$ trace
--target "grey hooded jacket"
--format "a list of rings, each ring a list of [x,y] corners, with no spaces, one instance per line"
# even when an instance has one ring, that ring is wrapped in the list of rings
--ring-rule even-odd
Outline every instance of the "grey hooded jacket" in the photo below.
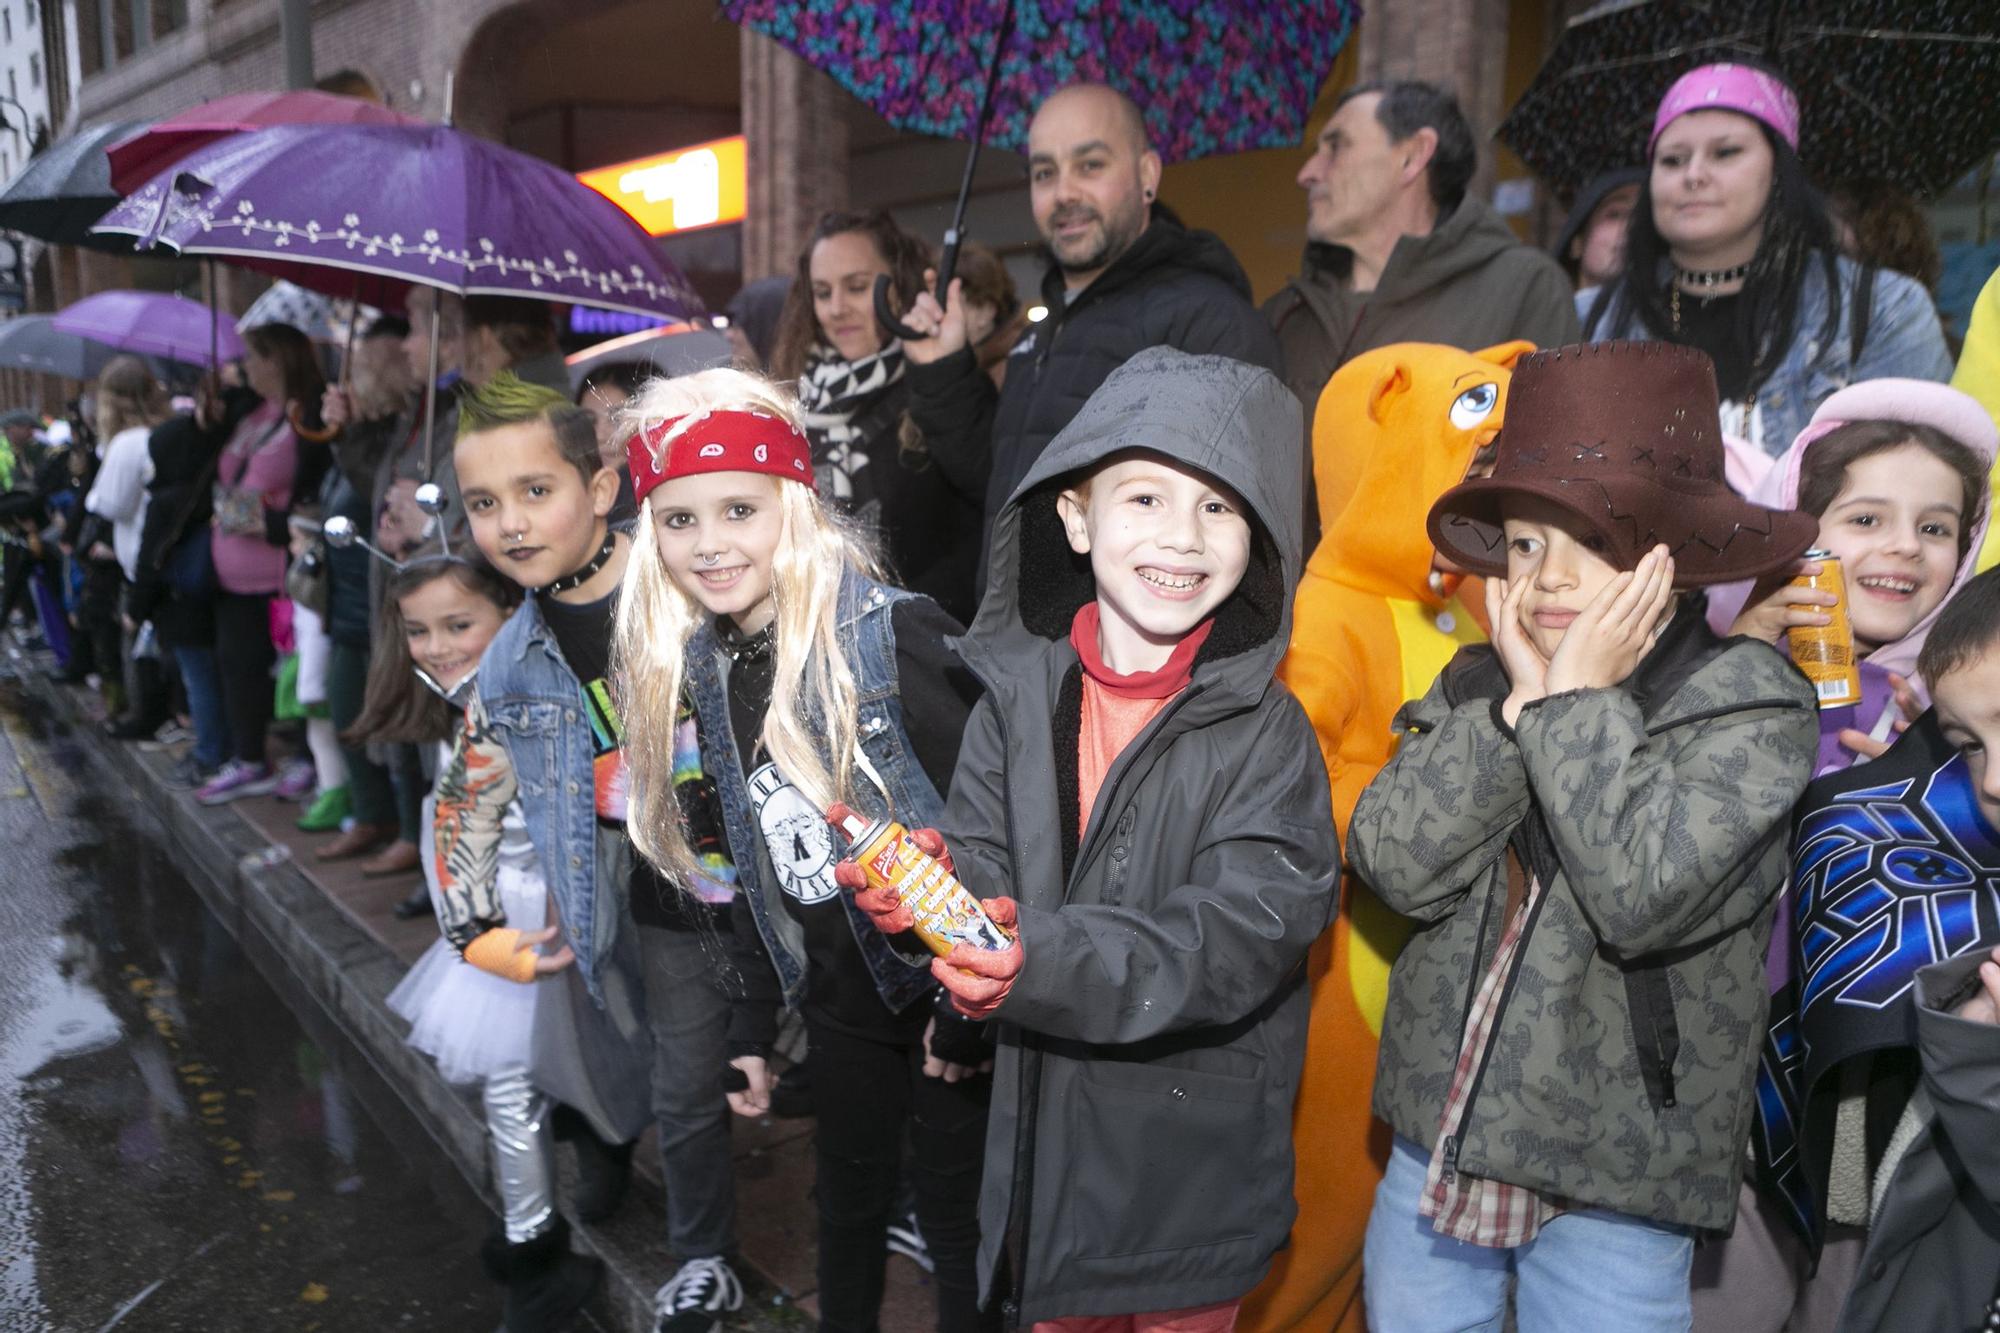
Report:
[[[1655,1222],[1720,1232],[1732,1226],[1750,1121],[1752,1084],[1768,1006],[1765,960],[1776,896],[1786,879],[1789,814],[1810,778],[1818,731],[1812,686],[1768,644],[1710,636],[1699,600],[1683,605],[1633,678],[1620,687],[1568,691],[1528,704],[1511,730],[1502,722],[1497,693],[1454,688],[1474,672],[1500,674],[1489,647],[1462,649],[1425,697],[1398,713],[1399,752],[1362,794],[1349,827],[1348,864],[1393,909],[1416,920],[1415,932],[1393,966],[1376,1073],[1374,1111],[1401,1136],[1433,1149],[1473,998],[1504,933],[1510,843],[1542,879],[1448,1160],[1464,1171]]]
[[[2000,1041],[2000,1026],[1960,1018],[1954,1011],[1979,988],[1978,969],[1988,952],[1982,948],[1917,972],[1914,1024],[1923,1075],[1911,1116],[1921,1126],[1884,1187],[1880,1183],[1864,1256],[1838,1325],[1841,1333],[1888,1333],[1908,1329],[1975,1329],[2000,1307],[2000,1207]]]
[[[1294,1212],[1290,1126],[1308,1016],[1302,961],[1331,916],[1338,860],[1326,773],[1309,720],[1272,673],[1286,644],[1299,555],[1300,406],[1274,374],[1235,361],[1155,347],[1116,370],[1042,455],[996,520],[989,592],[960,651],[988,690],[967,726],[943,830],[963,881],[978,894],[1018,900],[1025,965],[997,1015],[998,1045],[980,1213],[982,1290],[990,1299],[1003,1253],[1013,1276],[1010,1326],[1056,1317],[1159,1311],[1235,1299],[1253,1288],[1288,1235]],[[1187,686],[1116,760],[1079,835],[1077,776],[1081,668],[1067,636],[1076,610],[1095,595],[1087,560],[1069,552],[1054,502],[1064,478],[1134,447],[1160,453],[1227,483],[1252,511],[1253,550],[1245,577],[1219,610]]]

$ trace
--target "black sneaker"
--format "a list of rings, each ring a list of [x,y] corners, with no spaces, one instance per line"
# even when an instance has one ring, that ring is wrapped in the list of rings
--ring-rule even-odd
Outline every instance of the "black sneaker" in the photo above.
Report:
[[[168,782],[176,790],[193,790],[206,784],[216,771],[198,762],[192,754],[188,754],[175,763],[169,771]]]
[[[741,1283],[725,1259],[716,1256],[689,1260],[657,1291],[655,1299],[655,1333],[714,1333],[722,1327],[722,1315],[740,1310],[743,1300]]]

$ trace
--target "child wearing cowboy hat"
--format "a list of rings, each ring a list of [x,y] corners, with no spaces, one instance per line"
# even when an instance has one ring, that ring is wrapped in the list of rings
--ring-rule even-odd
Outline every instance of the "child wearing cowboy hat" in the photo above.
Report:
[[[1732,1225],[1766,998],[1764,963],[1774,898],[1785,879],[1787,817],[1810,776],[1818,729],[1811,685],[1767,643],[1716,637],[1706,624],[1703,586],[1784,569],[1814,538],[1812,519],[1748,504],[1727,488],[1713,366],[1700,351],[1666,344],[1614,342],[1535,353],[1517,364],[1492,476],[1459,484],[1432,507],[1428,528],[1440,553],[1486,578],[1493,644],[1462,649],[1426,695],[1399,713],[1400,750],[1362,796],[1349,827],[1353,870],[1417,929],[1392,971],[1373,1105],[1395,1136],[1366,1237],[1364,1289],[1373,1324],[1402,1332],[1501,1325],[1511,1285],[1519,1330],[1687,1328],[1693,1237]]]

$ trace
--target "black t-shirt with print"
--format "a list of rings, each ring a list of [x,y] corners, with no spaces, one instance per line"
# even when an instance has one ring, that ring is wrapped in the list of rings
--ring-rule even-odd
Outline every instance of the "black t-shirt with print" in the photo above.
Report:
[[[592,731],[594,807],[600,824],[624,830],[628,780],[623,753],[624,731],[609,680],[610,650],[616,603],[616,591],[588,604],[565,603],[551,596],[537,595],[538,607],[572,673],[576,676]],[[728,906],[710,907],[681,892],[635,852],[629,891],[632,915],[639,924],[676,929],[726,929]],[[705,828],[688,830],[698,846],[712,839],[728,855],[718,817],[690,819]],[[712,783],[706,789],[712,799]]]

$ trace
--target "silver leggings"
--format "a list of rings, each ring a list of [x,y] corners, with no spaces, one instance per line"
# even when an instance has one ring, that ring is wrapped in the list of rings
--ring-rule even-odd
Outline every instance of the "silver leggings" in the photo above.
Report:
[[[549,1230],[555,1218],[555,1169],[549,1119],[551,1100],[533,1086],[526,1067],[512,1067],[488,1076],[482,1092],[488,1135],[492,1150],[495,1187],[499,1195],[506,1239],[511,1244],[523,1243]]]

